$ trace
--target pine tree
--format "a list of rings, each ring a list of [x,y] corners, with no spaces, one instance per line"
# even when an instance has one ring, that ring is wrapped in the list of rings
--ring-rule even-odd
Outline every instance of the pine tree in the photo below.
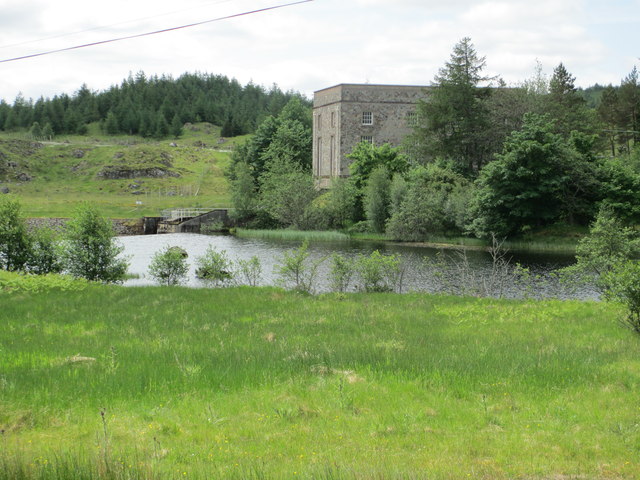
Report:
[[[640,139],[640,86],[638,68],[634,67],[628,76],[623,79],[619,90],[620,126],[629,132],[624,137],[628,152],[630,149],[630,141],[637,143]]]
[[[616,142],[618,126],[620,118],[619,101],[617,91],[611,84],[603,90],[600,103],[597,108],[597,111],[600,119],[606,127],[605,132],[607,138],[611,149],[611,155],[615,157],[616,151]]]
[[[580,94],[575,86],[575,77],[569,73],[562,62],[555,68],[549,83],[549,92],[546,103],[546,112],[550,114],[555,121],[555,131],[567,138],[573,130],[588,133],[594,133],[597,129],[596,124],[595,113],[589,110],[584,99]]]
[[[160,112],[156,116],[155,131],[155,137],[159,138],[163,138],[169,135],[170,131],[169,125],[164,115]]]
[[[439,156],[449,158],[455,162],[463,172],[469,175],[481,168],[491,157],[490,141],[484,133],[488,125],[489,117],[486,101],[491,92],[480,84],[492,80],[481,73],[486,65],[485,57],[478,56],[470,39],[465,37],[455,46],[450,59],[435,78],[435,89],[431,89],[427,100],[420,102],[418,106],[419,118],[424,122],[416,127],[414,141],[421,145],[423,159],[429,160]]]
[[[180,116],[176,113],[173,117],[170,128],[170,132],[174,137],[175,138],[179,138],[183,133],[183,124],[180,119]]]
[[[104,126],[105,132],[109,135],[115,135],[120,132],[116,115],[110,110],[106,118]]]

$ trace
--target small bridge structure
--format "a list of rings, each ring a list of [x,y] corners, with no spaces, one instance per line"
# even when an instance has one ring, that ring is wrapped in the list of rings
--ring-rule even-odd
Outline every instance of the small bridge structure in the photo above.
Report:
[[[161,217],[145,217],[145,233],[182,233],[186,232],[195,233],[200,233],[203,225],[210,225],[221,230],[227,229],[232,225],[228,214],[230,209],[228,208],[201,208],[178,208],[166,209],[161,212]],[[155,228],[151,226],[147,227],[147,222],[155,224]]]

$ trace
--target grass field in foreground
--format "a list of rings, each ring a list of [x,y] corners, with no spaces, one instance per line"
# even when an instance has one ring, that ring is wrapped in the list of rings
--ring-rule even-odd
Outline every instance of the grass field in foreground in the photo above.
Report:
[[[269,288],[192,289],[184,288],[90,286],[78,291],[0,292],[0,478],[218,478],[633,479],[640,478],[639,339],[616,323],[620,308],[604,303],[513,301],[406,294],[354,294],[311,297]]]

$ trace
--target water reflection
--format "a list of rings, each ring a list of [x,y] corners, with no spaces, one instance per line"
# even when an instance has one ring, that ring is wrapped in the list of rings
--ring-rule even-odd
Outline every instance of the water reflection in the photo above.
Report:
[[[186,285],[200,288],[204,284],[195,277],[195,259],[204,254],[210,244],[219,250],[225,250],[231,260],[248,259],[257,255],[262,265],[261,285],[275,285],[278,279],[274,272],[285,250],[299,247],[300,242],[295,242],[253,239],[244,239],[226,235],[214,236],[182,233],[173,234],[119,237],[119,241],[125,248],[124,254],[130,257],[129,272],[140,277],[125,281],[128,286],[150,285],[155,282],[148,275],[148,268],[154,254],[167,246],[179,246],[188,252],[190,269]],[[320,266],[316,283],[318,292],[329,291],[330,256],[336,252],[349,257],[354,257],[360,254],[368,255],[376,249],[383,253],[401,255],[406,266],[403,282],[403,291],[438,291],[442,282],[422,268],[425,259],[435,259],[437,254],[451,262],[458,261],[454,251],[395,243],[369,242],[351,240],[342,242],[312,242],[309,246],[310,258],[314,260],[325,259]],[[512,263],[519,263],[530,270],[531,275],[540,277],[532,289],[539,297],[596,298],[596,294],[592,289],[584,287],[574,292],[565,291],[549,274],[556,269],[573,263],[573,256],[543,254],[509,255]],[[488,275],[492,266],[491,256],[486,252],[471,250],[466,253],[469,265],[475,275]],[[507,285],[505,296],[512,297],[524,296],[520,285]],[[450,282],[455,283],[458,279],[452,278]]]

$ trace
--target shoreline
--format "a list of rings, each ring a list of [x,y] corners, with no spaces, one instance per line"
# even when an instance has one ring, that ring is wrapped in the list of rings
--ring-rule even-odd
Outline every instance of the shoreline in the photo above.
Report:
[[[443,241],[411,241],[405,242],[396,240],[376,238],[368,238],[364,236],[348,236],[347,241],[381,242],[396,245],[401,245],[405,246],[444,249],[460,249],[472,251],[487,251],[491,249],[490,245],[476,245],[460,243],[459,239],[453,239],[449,242]],[[506,240],[504,246],[508,252],[531,253],[552,253],[564,255],[575,255],[575,245],[564,245],[559,248],[557,244],[549,249],[548,245],[553,245],[553,242],[541,242],[518,240]],[[109,218],[112,222],[116,236],[122,236],[145,235],[145,217],[138,218]],[[32,229],[43,227],[47,227],[57,232],[62,232],[69,218],[63,217],[27,217],[26,222],[28,227]],[[260,230],[243,230],[244,235],[253,238],[269,238],[268,235],[262,235]],[[314,236],[317,232],[295,231],[301,238]],[[318,236],[317,241],[327,241]]]

